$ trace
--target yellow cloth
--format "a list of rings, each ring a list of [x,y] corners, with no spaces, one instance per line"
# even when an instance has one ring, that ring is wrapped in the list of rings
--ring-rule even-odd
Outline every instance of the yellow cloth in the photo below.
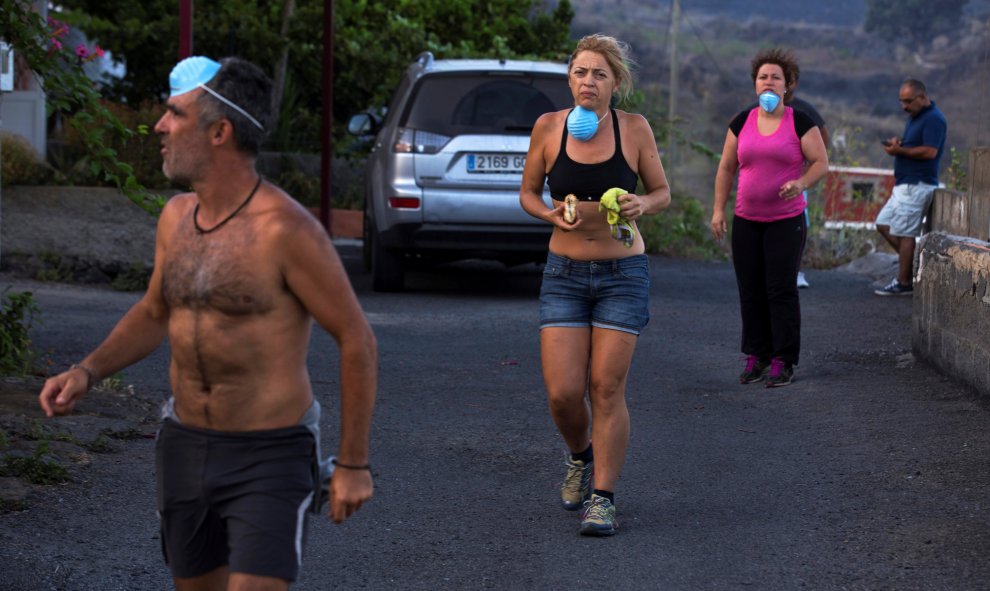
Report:
[[[621,188],[611,188],[604,192],[600,199],[598,211],[606,211],[606,218],[611,227],[611,233],[613,238],[620,241],[628,248],[633,245],[635,238],[635,230],[631,223],[620,215],[620,206],[617,200],[619,196],[628,192]]]

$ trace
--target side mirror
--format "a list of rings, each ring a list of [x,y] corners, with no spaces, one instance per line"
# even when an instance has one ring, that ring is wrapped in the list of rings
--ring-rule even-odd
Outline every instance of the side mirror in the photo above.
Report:
[[[347,126],[347,130],[349,134],[359,137],[373,136],[377,134],[379,125],[376,119],[370,113],[360,113],[351,117]]]

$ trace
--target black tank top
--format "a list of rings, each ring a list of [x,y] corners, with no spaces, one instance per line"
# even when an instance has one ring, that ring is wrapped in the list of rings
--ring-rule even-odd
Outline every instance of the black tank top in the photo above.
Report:
[[[554,199],[561,201],[569,194],[574,194],[580,201],[599,201],[604,192],[614,187],[622,188],[631,193],[636,191],[638,176],[629,166],[622,153],[618,120],[614,109],[610,109],[614,132],[615,150],[611,158],[603,162],[590,164],[578,163],[569,158],[566,149],[568,133],[566,123],[563,128],[560,151],[553,166],[547,175],[547,183]]]

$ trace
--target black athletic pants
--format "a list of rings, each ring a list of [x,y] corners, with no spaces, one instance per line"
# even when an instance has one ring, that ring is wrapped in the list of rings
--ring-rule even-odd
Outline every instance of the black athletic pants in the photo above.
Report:
[[[807,227],[804,212],[794,217],[772,222],[756,222],[735,216],[733,221],[731,247],[739,294],[742,320],[742,334],[741,351],[747,355],[756,355],[762,358],[779,357],[789,364],[797,365],[799,360],[801,314],[796,280],[806,239]]]

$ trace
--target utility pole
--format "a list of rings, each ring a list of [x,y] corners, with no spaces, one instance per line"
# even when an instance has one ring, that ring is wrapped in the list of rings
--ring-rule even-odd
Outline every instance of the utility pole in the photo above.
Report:
[[[179,60],[192,56],[193,46],[193,4],[194,0],[180,0],[179,13],[179,26],[180,30],[179,41]]]
[[[324,0],[323,31],[323,48],[322,93],[323,97],[321,134],[322,138],[320,190],[320,220],[327,232],[331,232],[332,220],[332,140],[333,72],[333,0]]]
[[[669,54],[670,58],[669,67],[670,72],[669,93],[668,124],[668,145],[667,164],[665,171],[669,181],[673,176],[676,165],[676,136],[675,132],[676,114],[676,107],[678,91],[678,75],[677,52],[679,25],[681,14],[680,0],[672,0],[670,31],[670,49]]]

